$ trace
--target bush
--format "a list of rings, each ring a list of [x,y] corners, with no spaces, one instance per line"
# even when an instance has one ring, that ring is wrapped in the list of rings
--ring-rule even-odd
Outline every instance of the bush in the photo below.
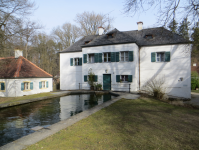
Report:
[[[95,89],[98,90],[102,90],[102,84],[101,83],[97,83],[95,84],[94,85]]]
[[[194,90],[197,88],[199,88],[199,77],[197,72],[193,71],[191,74],[191,89]]]
[[[152,96],[156,97],[160,99],[164,99],[162,98],[165,97],[166,91],[165,83],[165,79],[164,75],[163,77],[156,77],[158,76],[154,77],[148,81],[146,83],[141,89],[141,91],[142,91],[150,95],[154,95]]]

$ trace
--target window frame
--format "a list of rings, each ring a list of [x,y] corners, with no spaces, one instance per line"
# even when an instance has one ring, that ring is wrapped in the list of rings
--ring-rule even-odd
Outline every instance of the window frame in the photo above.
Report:
[[[47,82],[49,81],[45,80],[40,81],[41,83],[41,88],[39,89],[47,89]],[[45,86],[43,88],[43,82]],[[48,84],[48,86],[49,86],[49,85]]]
[[[96,63],[95,62],[95,54],[93,53],[89,53],[88,55],[87,53],[88,63]],[[89,55],[90,55],[94,56],[92,58],[94,59],[92,60],[94,61],[90,62]]]
[[[129,55],[129,51],[120,51],[120,52],[119,55],[120,53],[119,59],[120,57],[120,62],[129,62]],[[123,55],[124,58],[124,61],[122,61],[122,53],[124,53],[124,57]],[[126,56],[128,59],[128,60],[126,60]],[[127,56],[126,55],[127,52]]]
[[[161,51],[163,52],[156,52],[156,62],[161,62],[165,62],[165,52]],[[158,56],[158,54],[163,54],[163,61],[162,60],[162,56]],[[157,60],[160,59],[159,61]]]
[[[24,90],[22,91],[31,91],[30,86],[31,81],[23,81],[24,87]],[[25,85],[27,82],[28,86],[27,84],[28,88],[27,90],[25,87],[27,86]]]
[[[79,57],[75,57],[74,59],[73,57],[74,65],[74,66],[80,66],[80,58]],[[78,64],[76,65],[76,58],[78,60]]]
[[[110,63],[111,61],[111,52],[103,52],[103,62],[106,63]],[[106,54],[106,57],[107,61],[104,61],[105,56]],[[110,54],[110,57],[108,57],[108,54]],[[107,60],[110,58],[110,61]]]
[[[0,81],[0,90],[1,92],[5,92],[6,90],[6,86],[5,81]],[[4,83],[4,90],[1,90],[1,83]]]
[[[129,82],[128,79],[128,75],[124,75],[120,75],[120,80],[122,83],[126,83]],[[122,76],[124,76],[124,79],[126,79],[127,76],[127,80],[128,81],[124,80],[122,80]]]

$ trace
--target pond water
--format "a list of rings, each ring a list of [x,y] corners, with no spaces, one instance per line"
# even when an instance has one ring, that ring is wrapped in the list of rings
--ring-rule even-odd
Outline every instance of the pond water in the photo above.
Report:
[[[83,111],[93,107],[109,100],[114,97],[115,96],[113,96],[109,94],[102,95],[86,94],[81,94],[79,95],[71,95],[42,101],[30,103],[13,107],[8,108],[0,109],[0,146],[2,146],[8,143],[18,139],[24,136],[34,132],[36,132],[30,129],[37,126],[49,127],[48,126],[58,122],[62,120],[68,119],[70,117]]]

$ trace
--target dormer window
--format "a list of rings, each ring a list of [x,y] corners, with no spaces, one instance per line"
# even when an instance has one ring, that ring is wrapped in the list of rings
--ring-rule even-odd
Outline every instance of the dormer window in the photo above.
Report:
[[[151,34],[149,34],[144,36],[146,37],[144,38],[149,39],[153,39],[153,35]]]
[[[107,34],[107,38],[113,38],[113,34]]]
[[[85,41],[85,45],[89,43],[91,41]]]

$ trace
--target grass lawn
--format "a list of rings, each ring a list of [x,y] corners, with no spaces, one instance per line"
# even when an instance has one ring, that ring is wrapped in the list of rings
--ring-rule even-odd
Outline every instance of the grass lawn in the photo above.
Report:
[[[64,149],[68,150],[77,149],[122,149],[120,150],[129,149],[166,149],[164,150],[173,149],[198,149],[199,145],[199,110],[175,106],[155,100],[147,98],[142,98],[135,100],[122,99],[108,107],[103,109],[98,112],[51,136],[27,148],[29,150],[45,149],[46,150],[58,149],[60,150]]]
[[[46,93],[42,93],[30,95],[18,97],[0,97],[0,104],[6,103],[9,102],[16,102],[22,100],[30,99],[42,97],[48,96],[52,96],[53,95],[52,92],[48,92]]]
[[[191,92],[198,93],[199,93],[199,90],[191,90]]]

